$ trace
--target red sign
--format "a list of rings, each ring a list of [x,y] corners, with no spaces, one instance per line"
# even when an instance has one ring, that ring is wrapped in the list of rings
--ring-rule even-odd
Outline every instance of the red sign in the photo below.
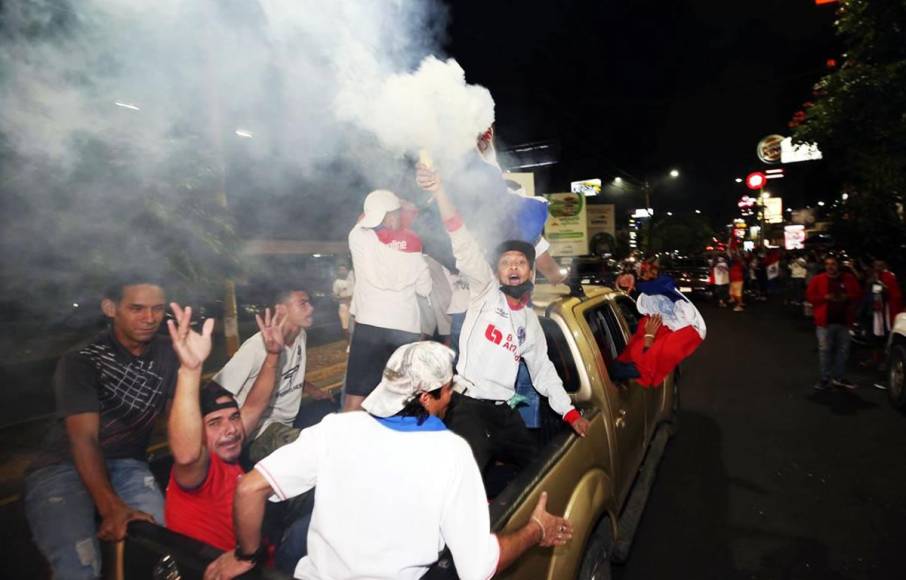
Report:
[[[835,3],[839,0],[815,0],[815,5],[819,5]]]
[[[748,188],[752,190],[758,190],[764,187],[766,180],[766,175],[761,172],[753,172],[746,176],[745,182]]]

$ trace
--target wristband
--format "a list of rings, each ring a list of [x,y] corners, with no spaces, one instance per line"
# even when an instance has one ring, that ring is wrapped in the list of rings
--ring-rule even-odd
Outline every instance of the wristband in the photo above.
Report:
[[[647,333],[643,336],[646,338],[655,338],[655,335],[653,334],[647,334]]]
[[[259,563],[264,552],[263,542],[256,551],[250,554],[246,554],[242,552],[241,547],[237,545],[234,551],[234,555],[237,560],[245,562],[249,562],[253,564],[253,566]]]
[[[444,221],[444,225],[448,232],[452,232],[458,230],[463,225],[463,221],[460,215],[458,214]]]
[[[569,424],[569,425],[573,425],[577,420],[581,418],[581,415],[578,410],[573,409],[563,416],[563,420]]]

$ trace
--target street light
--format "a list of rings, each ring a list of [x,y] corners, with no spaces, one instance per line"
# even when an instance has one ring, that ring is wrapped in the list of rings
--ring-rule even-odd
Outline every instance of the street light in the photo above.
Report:
[[[622,178],[618,176],[614,178],[613,183],[616,185],[621,185],[623,180],[622,179]]]
[[[693,211],[695,211],[695,214],[701,214],[701,210],[697,209]]]
[[[679,172],[677,169],[672,169],[669,174],[671,178],[675,178],[679,177],[680,173]]]

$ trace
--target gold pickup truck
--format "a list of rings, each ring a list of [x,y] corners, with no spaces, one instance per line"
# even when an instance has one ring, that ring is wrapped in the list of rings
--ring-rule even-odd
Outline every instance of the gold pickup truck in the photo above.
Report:
[[[533,298],[547,339],[549,355],[572,398],[591,425],[586,438],[577,438],[558,416],[548,417],[541,430],[544,445],[535,462],[512,477],[490,504],[492,527],[498,531],[512,531],[526,523],[541,491],[548,491],[548,510],[566,515],[576,532],[570,544],[556,549],[534,548],[498,577],[514,580],[610,579],[610,565],[626,559],[662,454],[675,425],[678,399],[676,376],[669,376],[659,388],[646,389],[633,382],[617,383],[610,379],[609,367],[628,342],[640,318],[633,300],[624,294],[594,286],[584,286],[584,296],[571,296],[565,286],[549,287],[539,286]],[[206,563],[218,554],[214,549],[151,524],[133,523],[125,548],[120,550],[117,578],[198,578]],[[444,553],[424,579],[456,579],[455,567],[448,553]],[[250,577],[284,578],[276,572],[255,571]]]

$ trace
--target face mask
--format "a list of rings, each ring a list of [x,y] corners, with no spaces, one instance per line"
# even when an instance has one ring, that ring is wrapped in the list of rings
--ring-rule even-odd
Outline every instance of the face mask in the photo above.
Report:
[[[532,291],[534,284],[529,280],[515,286],[503,285],[499,288],[503,293],[518,300],[522,298],[527,293]]]

